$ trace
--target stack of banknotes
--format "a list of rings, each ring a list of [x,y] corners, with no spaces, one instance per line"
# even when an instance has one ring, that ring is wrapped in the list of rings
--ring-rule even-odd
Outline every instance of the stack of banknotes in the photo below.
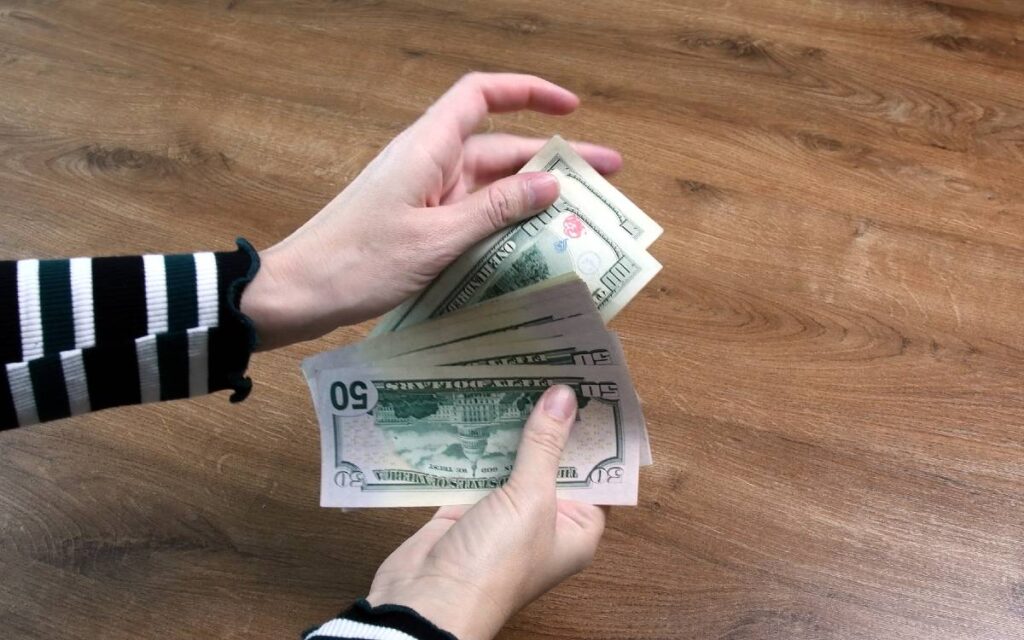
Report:
[[[560,465],[557,481],[558,496],[595,504],[636,505],[639,468],[652,462],[646,425],[617,336],[605,326],[662,268],[646,250],[663,229],[605,180],[556,135],[522,170],[551,172],[560,180],[560,199],[537,216],[486,239],[457,260],[422,292],[382,318],[368,340],[306,359],[302,367],[311,391],[321,430],[321,505],[350,508],[471,504],[505,482],[512,468],[523,425],[540,395],[553,384],[567,384],[576,391],[580,408]]]

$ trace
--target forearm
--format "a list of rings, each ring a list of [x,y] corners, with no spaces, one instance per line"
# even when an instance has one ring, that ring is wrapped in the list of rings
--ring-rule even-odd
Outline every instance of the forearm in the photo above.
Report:
[[[0,354],[3,358],[0,374],[0,428],[20,426],[114,406],[193,396],[228,388],[235,390],[234,400],[244,396],[250,385],[243,375],[256,337],[237,307],[241,291],[258,267],[258,258],[246,242],[233,252],[0,262]]]

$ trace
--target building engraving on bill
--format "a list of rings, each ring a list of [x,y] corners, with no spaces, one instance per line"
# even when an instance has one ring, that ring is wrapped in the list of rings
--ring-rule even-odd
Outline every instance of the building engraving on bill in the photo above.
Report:
[[[490,434],[498,428],[521,426],[532,409],[538,394],[514,393],[472,393],[434,394],[419,399],[419,407],[428,409],[425,414],[411,410],[404,411],[386,393],[382,395],[377,407],[373,411],[374,423],[386,431],[396,428],[412,429],[418,432],[448,432],[453,429],[459,445],[447,448],[447,454],[460,454],[469,463],[472,477],[477,477],[478,463],[485,452]],[[430,471],[442,473],[456,473],[463,470],[445,466],[430,465]]]

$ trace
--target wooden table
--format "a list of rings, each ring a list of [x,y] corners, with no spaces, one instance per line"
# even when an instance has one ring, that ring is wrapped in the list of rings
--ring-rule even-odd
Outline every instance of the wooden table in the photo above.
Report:
[[[1024,638],[1024,336],[1024,3],[1011,0],[795,0],[602,2],[225,2],[0,2],[0,248],[5,258],[226,249],[239,234],[266,248],[313,214],[455,79],[468,70],[522,70],[542,75],[578,91],[584,107],[564,120],[526,114],[492,118],[492,127],[544,137],[555,132],[617,146],[628,164],[615,183],[666,227],[653,249],[665,270],[613,325],[622,335],[649,421],[657,464],[643,471],[639,507],[615,509],[595,565],[511,619],[502,638]],[[322,341],[255,357],[253,397],[236,407],[222,396],[121,410],[0,434],[0,638],[289,638],[365,593],[377,564],[428,517],[428,510],[337,511],[318,508],[318,430],[297,365],[301,357],[364,336],[363,326],[344,328]]]

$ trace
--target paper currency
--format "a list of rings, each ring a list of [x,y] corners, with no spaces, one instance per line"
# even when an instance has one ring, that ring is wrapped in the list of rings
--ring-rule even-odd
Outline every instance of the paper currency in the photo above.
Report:
[[[434,366],[518,366],[581,365],[590,366],[613,365],[625,367],[625,356],[617,336],[613,333],[581,326],[583,318],[569,318],[526,329],[513,331],[497,342],[490,336],[456,342],[395,357],[388,362],[388,367],[396,367],[428,364]],[[654,463],[645,420],[641,414],[640,435],[640,465],[645,466]],[[562,331],[558,336],[527,338],[524,333],[542,334],[542,332]]]
[[[553,283],[539,283],[510,295],[494,299],[461,313],[451,315],[425,326],[413,327],[393,335],[378,336],[350,346],[316,355],[305,360],[302,366],[307,377],[314,375],[317,371],[341,365],[356,360],[384,359],[405,353],[479,337],[502,333],[526,327],[537,326],[560,319],[586,314],[593,309],[586,285],[570,275],[558,279]],[[603,327],[601,320],[589,313],[587,322],[596,327]]]
[[[605,322],[610,321],[662,268],[637,238],[652,241],[661,233],[661,228],[579,158],[564,141],[556,137],[525,167],[546,168],[559,178],[562,193],[552,206],[524,222],[501,231],[484,240],[458,259],[421,293],[383,317],[373,331],[374,336],[403,329],[562,274],[574,272],[585,282]],[[570,178],[592,174],[590,181]],[[624,214],[626,202],[631,218]]]
[[[604,326],[661,268],[646,250],[662,228],[585,163],[561,138],[555,137],[522,170],[550,171],[560,180],[561,196],[553,206],[530,220],[493,236],[462,256],[421,293],[383,318],[368,340],[306,359],[302,367],[312,395],[321,431],[321,505],[348,508],[470,504],[509,479],[523,425],[540,395],[553,384],[567,384],[576,391],[580,408],[557,474],[558,495],[595,504],[636,504],[640,467],[652,463],[647,427],[619,339]]]
[[[506,481],[512,468],[524,422],[542,392],[554,384],[568,384],[576,391],[581,407],[560,465],[557,486],[561,497],[601,504],[635,504],[639,462],[639,409],[625,370],[615,367],[589,368],[569,367],[435,367],[370,370],[348,368],[325,371],[317,380],[317,412],[320,417],[322,465],[321,505],[352,507],[419,506],[472,503]]]
[[[663,228],[615,188],[577,154],[565,140],[556,134],[519,172],[547,171],[558,177],[563,192],[570,191],[574,194],[574,202],[581,208],[596,215],[597,211],[604,211],[603,220],[609,220],[613,215],[619,227],[646,250],[663,232]]]

